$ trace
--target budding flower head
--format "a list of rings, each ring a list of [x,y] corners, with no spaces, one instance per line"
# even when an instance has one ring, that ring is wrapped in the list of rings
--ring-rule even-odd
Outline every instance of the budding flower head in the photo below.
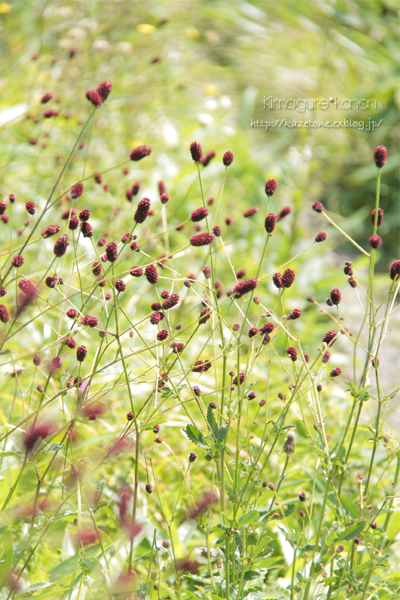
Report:
[[[251,278],[251,279],[240,281],[235,285],[233,292],[235,299],[239,299],[240,298],[247,293],[252,291],[256,288],[258,284],[258,280],[255,278]]]
[[[288,347],[286,351],[287,351],[287,354],[291,359],[294,363],[297,359],[297,350],[293,347]]]
[[[114,242],[109,242],[106,247],[106,254],[107,260],[111,262],[115,262],[117,260],[118,254],[118,247],[116,243]]]
[[[213,149],[212,151],[210,151],[204,156],[200,159],[200,163],[204,166],[203,167],[209,166],[208,165],[212,159],[216,156],[216,153]]]
[[[321,202],[315,201],[312,205],[313,210],[318,213],[322,213],[324,210],[324,208]]]
[[[34,215],[36,211],[36,207],[33,201],[28,201],[25,206],[27,211],[30,215]]]
[[[382,168],[386,162],[387,160],[387,150],[385,146],[377,146],[375,150],[374,157],[375,163],[378,168]]]
[[[393,281],[399,279],[400,275],[400,260],[397,260],[393,262],[390,268],[390,277]]]
[[[199,143],[195,141],[190,144],[190,150],[193,161],[198,162],[200,162],[202,157],[202,151],[200,143]]]
[[[204,207],[200,207],[191,213],[190,218],[193,222],[198,222],[202,220],[207,217],[209,213],[208,209]]]
[[[190,452],[189,457],[189,462],[191,463],[195,462],[198,456],[197,453],[193,452]]]
[[[299,499],[302,503],[303,502],[306,500],[306,495],[303,491],[299,493]]]
[[[339,304],[341,301],[341,293],[339,289],[335,288],[336,289],[331,290],[330,296],[331,302],[335,305],[339,305]]]
[[[330,372],[330,376],[332,377],[336,377],[340,375],[341,373],[341,369],[337,367],[335,368]]]
[[[150,207],[150,201],[148,198],[144,198],[139,201],[134,217],[135,222],[140,224],[144,222],[146,219],[148,215]]]
[[[231,165],[234,159],[234,156],[232,152],[228,151],[223,155],[223,164],[227,167]]]
[[[147,281],[151,284],[156,284],[158,281],[158,273],[156,267],[152,264],[148,265],[145,269],[145,274]]]
[[[214,226],[213,228],[213,232],[215,236],[220,237],[222,232],[221,227],[217,226]]]
[[[84,188],[83,184],[81,183],[78,184],[72,187],[70,194],[72,199],[76,199],[80,197],[82,195]]]
[[[378,235],[373,235],[369,238],[369,242],[372,248],[377,249],[381,246],[382,242],[382,240],[380,236]]]
[[[378,227],[382,224],[384,213],[383,209],[379,208],[378,211],[377,223],[377,227]],[[371,213],[371,224],[374,225],[375,223],[375,221],[376,209],[373,209]]]
[[[283,451],[289,456],[294,453],[295,449],[295,437],[294,432],[290,431],[289,431],[287,435],[287,438],[284,444]]]
[[[97,108],[102,104],[102,100],[100,95],[97,91],[93,90],[88,90],[85,94],[86,98],[91,102],[93,106]]]
[[[327,236],[326,233],[322,232],[321,232],[317,234],[315,238],[315,242],[317,242],[317,243],[325,241]]]
[[[282,287],[287,288],[291,287],[295,279],[295,272],[291,269],[286,269],[283,274],[282,277]]]
[[[134,148],[131,152],[130,155],[131,160],[136,162],[151,154],[151,149],[148,145],[145,145]]]
[[[102,102],[104,102],[107,100],[108,96],[110,93],[112,88],[112,84],[110,81],[106,80],[101,83],[97,87],[96,91],[99,95],[101,98]]]
[[[277,183],[276,180],[272,179],[271,179],[267,181],[265,185],[265,191],[266,195],[271,197],[275,192],[277,187]]]
[[[211,244],[212,243],[214,239],[214,235],[211,233],[201,233],[195,235],[191,237],[190,242],[191,246],[198,247]]]
[[[277,287],[279,289],[283,287],[282,284],[282,277],[280,273],[274,273],[272,279],[273,277],[273,282],[276,288]]]
[[[289,206],[285,206],[280,212],[277,216],[277,221],[279,221],[281,220],[292,212],[290,207]]]
[[[268,233],[272,233],[275,228],[276,221],[276,217],[274,214],[270,213],[266,216],[265,221],[265,228]]]

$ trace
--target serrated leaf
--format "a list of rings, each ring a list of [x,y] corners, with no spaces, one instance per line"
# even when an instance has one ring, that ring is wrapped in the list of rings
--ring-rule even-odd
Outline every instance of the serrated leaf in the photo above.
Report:
[[[248,525],[253,524],[258,521],[259,515],[259,514],[257,510],[253,510],[243,515],[238,519],[237,524],[238,522],[238,527],[243,527],[244,525]]]
[[[228,424],[224,424],[217,430],[216,437],[218,442],[222,444],[223,443],[225,442],[227,435],[229,427],[229,425]]]
[[[255,570],[247,570],[244,575],[244,579],[245,581],[249,581],[253,579],[255,579],[262,576],[262,575],[259,571]]]
[[[366,521],[359,521],[361,522],[355,524],[350,527],[344,532],[338,536],[338,541],[347,541],[353,539],[359,535],[364,529],[366,525]]]
[[[287,517],[291,515],[295,510],[296,507],[295,504],[291,503],[286,507],[288,508],[284,511],[284,515]]]
[[[204,438],[203,434],[194,426],[190,424],[188,424],[185,430],[185,432],[189,439],[194,443],[201,448],[205,449],[209,449],[205,439]]]
[[[214,416],[213,409],[209,406],[208,405],[207,414],[207,421],[209,426],[210,432],[211,433],[217,438],[218,427]]]

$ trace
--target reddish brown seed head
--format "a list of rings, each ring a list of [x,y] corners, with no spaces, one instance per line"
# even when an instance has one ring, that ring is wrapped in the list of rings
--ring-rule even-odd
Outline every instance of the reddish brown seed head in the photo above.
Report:
[[[116,243],[112,241],[107,244],[106,249],[106,254],[107,260],[111,262],[115,262],[117,260],[118,254],[118,247]]]
[[[190,243],[192,246],[197,247],[208,245],[212,243],[214,239],[214,235],[211,233],[202,233],[191,236]]]
[[[78,184],[72,187],[70,194],[72,199],[76,199],[80,197],[82,194],[84,189],[84,185],[82,183],[78,183]]]
[[[369,238],[369,242],[371,246],[373,249],[377,249],[381,246],[382,242],[382,240],[380,236],[378,235],[373,235]]]
[[[152,265],[148,265],[145,269],[145,274],[147,281],[151,284],[156,284],[158,281],[158,273],[156,268],[155,265],[151,264]]]
[[[249,218],[251,217],[259,211],[259,208],[257,207],[251,207],[243,213],[243,215],[245,218]]]
[[[282,276],[282,287],[285,288],[290,288],[293,283],[295,279],[295,273],[292,269],[288,268],[284,272]]]
[[[130,159],[137,162],[138,161],[150,155],[152,150],[149,146],[145,145],[134,148],[131,152],[130,155]]]
[[[315,201],[312,205],[313,210],[318,213],[322,213],[324,210],[324,208],[321,202]]]
[[[103,103],[106,101],[110,93],[112,88],[112,83],[108,80],[106,80],[101,83],[100,83],[96,89],[96,91],[99,95]]]
[[[227,167],[231,165],[234,159],[234,156],[232,152],[231,151],[227,151],[223,156],[223,165]]]
[[[204,166],[203,167],[209,166],[208,165],[212,159],[216,156],[216,152],[213,150],[211,151],[209,151],[205,156],[200,159],[200,163]]]
[[[88,90],[85,94],[86,98],[91,102],[93,106],[97,108],[102,104],[102,100],[100,94],[95,90]]]
[[[290,207],[289,206],[285,206],[280,212],[277,216],[277,221],[279,221],[281,220],[292,212]]]
[[[143,223],[146,219],[148,215],[150,207],[150,201],[148,198],[144,198],[139,201],[136,212],[135,211],[134,219],[136,223]]]
[[[374,157],[375,163],[378,168],[382,168],[386,162],[387,160],[387,150],[385,146],[379,146],[375,148]]]
[[[276,217],[274,214],[270,213],[266,216],[265,221],[265,228],[268,233],[272,233],[275,228],[276,222]]]
[[[341,301],[341,293],[339,289],[335,288],[336,289],[331,290],[330,295],[331,302],[335,305],[339,305]]]
[[[85,360],[87,353],[87,348],[83,345],[79,347],[78,347],[76,351],[76,355],[77,359],[79,362],[83,362]]]
[[[276,192],[277,184],[276,180],[272,179],[271,179],[267,181],[265,185],[265,191],[266,195],[271,197]]]
[[[191,213],[190,218],[193,222],[198,222],[204,219],[208,216],[209,212],[209,210],[205,207],[200,207]]]
[[[198,162],[200,162],[202,157],[202,151],[200,143],[199,143],[195,141],[190,144],[190,150],[193,161]]]

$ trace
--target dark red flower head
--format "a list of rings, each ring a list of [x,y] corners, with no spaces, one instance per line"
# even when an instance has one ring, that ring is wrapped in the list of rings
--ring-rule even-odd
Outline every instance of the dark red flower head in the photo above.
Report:
[[[84,185],[82,183],[78,183],[78,184],[72,187],[70,194],[72,199],[76,199],[80,197],[82,194],[84,189]]]
[[[34,215],[36,211],[36,207],[33,201],[28,201],[25,205],[27,211],[30,215]]]
[[[294,363],[297,359],[297,350],[293,347],[288,347],[287,350],[287,354],[291,359]]]
[[[80,211],[79,215],[79,219],[82,221],[88,221],[90,217],[90,210],[86,209],[84,209]]]
[[[232,152],[231,151],[227,151],[223,156],[223,165],[227,167],[231,165],[234,159],[234,156]]]
[[[76,309],[71,308],[69,309],[68,309],[66,313],[68,317],[72,319],[76,319],[78,313]]]
[[[331,301],[334,305],[338,305],[341,301],[341,293],[339,289],[335,288],[336,289],[331,290],[330,297]]]
[[[139,183],[138,181],[134,183],[131,189],[132,189],[132,195],[135,196],[137,195],[139,191],[141,186],[140,181]]]
[[[136,267],[132,267],[130,274],[134,277],[141,277],[143,274],[143,269],[135,266]]]
[[[18,286],[23,293],[28,296],[32,296],[36,294],[37,293],[37,289],[34,284],[30,281],[25,279],[21,279],[18,284]]]
[[[246,274],[246,270],[244,269],[240,269],[236,274],[236,278],[238,279],[242,279]]]
[[[88,90],[85,94],[86,98],[91,102],[93,106],[98,107],[102,104],[102,100],[100,95],[97,91],[93,90]]]
[[[5,212],[7,208],[7,203],[4,201],[0,201],[0,215],[4,215]]]
[[[152,265],[148,265],[145,269],[145,275],[147,279],[147,281],[151,284],[156,284],[158,281],[158,273],[156,268],[155,265],[151,264]]]
[[[341,369],[337,367],[335,368],[330,372],[330,376],[332,377],[336,377],[340,375],[341,373]]]
[[[191,245],[197,247],[207,245],[212,243],[214,239],[214,235],[211,233],[201,233],[195,235],[191,237],[190,241]]]
[[[148,198],[144,198],[139,201],[136,212],[135,211],[134,219],[136,223],[143,223],[146,219],[148,215],[150,207],[150,201]]]
[[[106,80],[101,83],[97,87],[96,91],[99,95],[103,103],[107,100],[108,96],[110,93],[112,88],[112,84],[110,81]]]
[[[268,334],[272,332],[275,328],[274,324],[269,322],[264,324],[263,324],[260,329],[260,333],[264,334]]]
[[[377,168],[382,168],[386,162],[387,160],[387,151],[386,147],[382,146],[379,146],[375,148],[374,158]]]
[[[118,278],[115,282],[115,289],[120,293],[124,292],[126,288],[126,285],[123,280],[119,279]]]
[[[169,199],[169,195],[167,193],[163,193],[160,198],[162,204],[164,204],[168,203]]]
[[[162,329],[157,335],[157,340],[159,341],[163,341],[167,339],[169,334],[168,330],[166,329]]]
[[[276,217],[274,214],[270,213],[266,216],[265,221],[265,228],[268,233],[272,233],[275,228],[276,221]]]
[[[210,307],[206,307],[201,310],[201,311],[199,319],[199,324],[204,324],[210,319],[211,313],[211,309]]]
[[[259,329],[256,327],[252,327],[249,331],[248,336],[249,334],[249,338],[251,338],[258,334],[259,333]]]
[[[196,142],[191,143],[190,148],[190,150],[193,161],[198,162],[200,162],[202,157],[202,151],[200,143]]]
[[[118,254],[118,248],[117,243],[116,243],[112,241],[107,244],[106,249],[106,254],[107,260],[111,262],[115,262],[117,260]]]
[[[79,347],[78,347],[76,351],[76,355],[77,359],[79,362],[83,362],[85,360],[87,353],[87,348],[83,345]]]
[[[382,242],[382,240],[380,236],[378,235],[373,235],[369,238],[369,242],[372,248],[377,249],[381,246]]]
[[[98,318],[94,316],[86,315],[82,318],[82,320],[81,322],[83,326],[88,326],[92,328],[96,327],[98,324]]]
[[[17,255],[12,258],[11,262],[14,267],[18,268],[22,266],[24,262],[24,260],[23,256],[19,255]]]
[[[293,309],[289,315],[288,314],[288,319],[291,320],[295,320],[301,317],[301,311],[298,309]]]
[[[220,237],[222,232],[221,227],[217,226],[214,226],[213,228],[213,232],[215,236]]]
[[[93,229],[90,224],[86,221],[83,221],[81,225],[81,231],[84,238],[89,238],[93,236]]]
[[[349,277],[348,280],[348,282],[352,288],[356,288],[357,286],[357,282],[353,277]]]
[[[324,210],[324,208],[321,202],[316,201],[316,202],[313,203],[312,207],[314,211],[318,213],[322,213]]]
[[[323,232],[321,232],[317,234],[315,238],[315,242],[322,242],[326,240],[327,234]]]
[[[378,211],[377,223],[377,227],[378,227],[382,224],[384,213],[383,209],[379,208]],[[371,213],[371,222],[373,226],[375,223],[375,219],[376,209],[373,209]]]
[[[209,151],[205,156],[200,159],[200,163],[204,166],[203,167],[209,166],[208,165],[212,159],[216,156],[216,152],[213,150],[211,151]]]
[[[259,210],[259,208],[257,207],[252,207],[250,208],[244,212],[243,216],[246,218],[248,218],[252,216],[258,212]]]
[[[176,294],[171,294],[167,299],[166,298],[162,304],[162,305],[163,310],[168,310],[174,307],[178,304],[180,299],[178,295]]]
[[[287,288],[291,287],[295,279],[295,273],[292,269],[288,268],[284,272],[282,276],[282,287]]]
[[[390,278],[393,280],[395,280],[399,278],[400,276],[400,260],[397,260],[393,262],[390,268]]]
[[[338,334],[334,331],[328,331],[325,335],[322,340],[322,342],[327,344],[328,345],[334,345],[332,344],[336,341]]]
[[[281,220],[292,212],[290,207],[289,206],[285,206],[280,212],[277,216],[277,221],[279,221]]]
[[[159,312],[154,312],[150,317],[150,321],[153,325],[157,325],[164,317],[163,313]]]
[[[279,289],[283,287],[282,282],[282,275],[279,273],[275,273],[273,276],[273,282],[276,288],[277,287]]]
[[[151,154],[151,149],[148,145],[144,145],[135,148],[131,151],[130,156],[131,160],[134,161],[138,161]]]
[[[31,452],[34,448],[39,439],[44,439],[48,437],[52,431],[53,427],[50,423],[46,422],[40,423],[37,422],[28,428],[25,434],[23,442],[25,447],[28,452]]]
[[[61,228],[60,227],[59,225],[50,225],[48,226],[42,230],[41,235],[42,237],[47,238],[51,237],[59,232]]]
[[[44,104],[50,101],[53,97],[53,93],[49,92],[48,92],[44,94],[41,99],[41,103]]]
[[[9,320],[9,314],[7,309],[4,305],[0,305],[0,321],[3,323],[7,323]]]
[[[202,220],[207,217],[209,213],[208,209],[204,207],[200,207],[191,213],[190,218],[193,222],[198,222]]]
[[[233,292],[235,299],[241,298],[241,297],[247,293],[252,291],[256,288],[258,284],[258,280],[255,278],[251,278],[243,281],[239,281],[235,286],[233,290]]]
[[[71,230],[75,230],[78,228],[79,224],[79,220],[77,216],[76,215],[72,215],[70,218],[69,225],[69,229]]]
[[[62,257],[65,253],[69,244],[68,236],[64,234],[57,240],[54,246],[53,250],[54,254],[58,257]]]
[[[267,196],[271,196],[274,195],[275,192],[277,187],[277,183],[276,180],[272,179],[271,179],[267,181],[265,185],[265,192]]]

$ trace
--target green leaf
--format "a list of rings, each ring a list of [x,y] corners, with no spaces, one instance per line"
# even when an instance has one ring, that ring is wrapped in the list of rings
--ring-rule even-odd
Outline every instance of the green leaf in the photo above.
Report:
[[[224,424],[217,430],[216,437],[218,442],[222,444],[223,443],[225,442],[228,432],[229,426],[228,424]]]
[[[287,517],[289,516],[295,511],[296,505],[292,503],[291,503],[286,507],[288,508],[284,511],[284,515]]]
[[[208,405],[207,414],[207,420],[209,427],[210,431],[214,436],[216,439],[217,435],[218,427],[214,416],[213,409],[209,406]]]
[[[353,539],[359,535],[361,534],[361,533],[364,529],[366,525],[366,521],[363,520],[358,523],[355,524],[348,528],[348,529],[338,536],[338,541],[347,541]]]
[[[238,519],[237,524],[238,522],[238,527],[242,527],[245,525],[253,524],[256,523],[259,518],[259,514],[257,510],[253,510],[243,515]]]
[[[208,449],[208,446],[204,437],[202,433],[194,426],[190,424],[188,424],[185,430],[185,432],[189,439],[194,443],[201,448],[206,449]]]
[[[259,572],[261,571],[253,570],[247,570],[244,575],[244,579],[245,581],[249,581],[253,579],[255,579],[262,576],[263,575]]]

